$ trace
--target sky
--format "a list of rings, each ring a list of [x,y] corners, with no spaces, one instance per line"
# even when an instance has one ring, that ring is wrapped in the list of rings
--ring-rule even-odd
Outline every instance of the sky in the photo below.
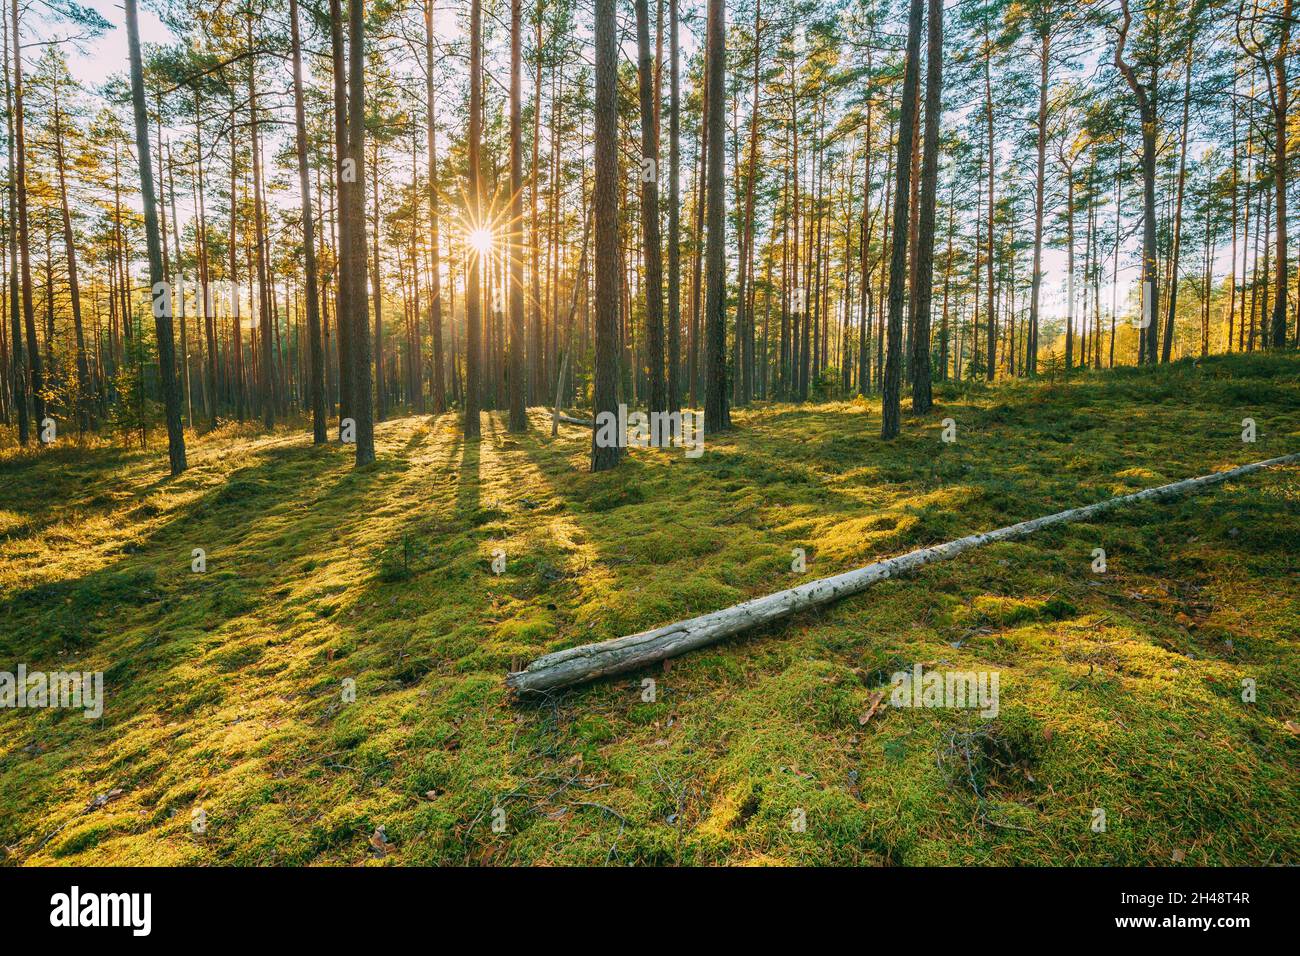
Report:
[[[84,51],[68,49],[70,70],[87,86],[97,86],[112,74],[125,72],[128,61],[124,6],[112,0],[78,0],[85,6],[91,7],[103,16],[114,27],[97,39],[84,44]],[[154,13],[140,4],[138,15],[142,43],[158,43],[171,41],[175,39]],[[50,23],[42,24],[38,16],[33,18],[36,31],[45,37],[67,33],[66,26]],[[25,42],[32,38],[25,33]]]

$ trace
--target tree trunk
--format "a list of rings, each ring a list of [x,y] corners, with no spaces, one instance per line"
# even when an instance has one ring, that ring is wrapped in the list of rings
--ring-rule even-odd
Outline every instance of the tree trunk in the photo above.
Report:
[[[15,161],[15,146],[13,89],[9,77],[9,9],[3,11],[4,33],[4,55],[7,133],[8,193],[7,237],[9,257],[9,307],[12,348],[12,378],[11,385],[13,401],[17,414],[17,433],[19,444],[25,447],[30,439],[30,430],[27,387],[27,364],[24,352],[21,323],[17,216],[17,199]],[[14,23],[15,45],[17,49],[17,27]]]
[[[543,38],[544,0],[537,0],[535,15],[535,39],[536,59],[533,90],[534,98],[530,178],[530,220],[529,239],[530,261],[531,321],[529,355],[529,401],[534,404],[543,402],[545,397],[546,377],[545,373],[546,365],[542,316],[543,286],[541,278],[539,230],[539,157],[541,130],[543,67]]]
[[[1157,258],[1157,231],[1155,190],[1156,166],[1156,136],[1155,79],[1154,74],[1149,87],[1139,82],[1135,70],[1122,58],[1131,20],[1128,0],[1120,0],[1122,16],[1114,58],[1117,69],[1121,72],[1137,101],[1141,123],[1142,143],[1141,167],[1142,171],[1144,220],[1143,235],[1142,300],[1143,304],[1142,357],[1147,363],[1155,363],[1158,317]]]
[[[1276,208],[1275,298],[1271,320],[1269,343],[1273,348],[1283,348],[1286,344],[1288,291],[1287,183],[1288,93],[1287,62],[1293,0],[1283,0],[1280,22],[1280,39],[1274,63],[1275,76],[1274,91],[1274,189]]]
[[[1030,377],[1037,374],[1038,339],[1040,319],[1040,301],[1042,277],[1042,256],[1045,209],[1045,182],[1049,73],[1051,41],[1050,27],[1044,24],[1040,32],[1039,88],[1036,127],[1036,157],[1033,256],[1028,337],[1025,366]]]
[[[680,89],[678,0],[669,0],[670,92],[669,145],[668,250],[668,411],[680,411],[682,395],[680,379],[681,368],[680,247],[679,203],[680,199]]]
[[[375,388],[378,421],[386,420],[388,407],[388,386],[384,370],[383,299],[383,288],[382,265],[380,250],[380,235],[382,218],[379,187],[380,171],[380,153],[377,143],[372,149],[372,198],[374,209],[374,231],[372,237],[372,276],[371,285],[374,295],[374,337],[373,341]]]
[[[636,29],[637,33],[642,168],[640,172],[641,216],[645,273],[644,284],[646,299],[646,342],[649,367],[648,384],[648,407],[651,412],[668,410],[668,401],[664,373],[664,333],[662,255],[660,236],[658,180],[659,176],[659,146],[655,114],[658,90],[654,86],[653,59],[650,46],[648,0],[635,0]]]
[[[984,24],[984,58],[985,106],[987,149],[987,206],[986,293],[987,298],[986,315],[986,380],[991,382],[995,379],[997,364],[997,319],[995,310],[994,263],[994,230],[996,211],[994,192],[995,139],[991,79],[992,42],[988,32],[987,18]]]
[[[509,352],[509,403],[508,430],[515,433],[527,432],[527,418],[525,408],[525,360],[523,282],[523,240],[521,114],[522,59],[521,54],[521,0],[511,0],[511,78],[510,101],[510,233],[508,248],[510,277],[509,299],[510,321]]]
[[[132,94],[136,133],[137,156],[140,172],[151,287],[161,382],[165,406],[171,474],[176,477],[187,468],[184,439],[181,423],[179,390],[176,374],[171,311],[171,293],[163,273],[162,250],[152,172],[136,0],[126,0],[126,13]]]
[[[350,319],[353,323],[352,352],[353,417],[356,423],[356,465],[361,466],[374,461],[374,414],[372,396],[371,345],[367,322],[369,310],[366,280],[366,237],[364,175],[365,115],[364,94],[364,33],[363,0],[349,0],[348,92],[349,96],[348,127],[348,147],[356,178],[355,186],[348,191],[348,209],[346,219],[351,222],[349,265],[353,276],[350,293]]]
[[[941,110],[943,44],[943,0],[928,0],[927,75],[925,98],[925,127],[922,154],[918,243],[917,284],[915,291],[917,317],[913,350],[913,411],[919,414],[928,412],[932,405],[930,344],[931,314],[938,164],[938,145]]]
[[[433,349],[433,364],[431,381],[433,412],[440,415],[446,408],[445,360],[443,355],[439,213],[437,186],[436,120],[434,85],[433,0],[425,0],[426,97],[428,168],[428,202],[430,214],[431,267],[430,284],[430,321]]]
[[[595,93],[594,112],[595,134],[594,158],[595,282],[595,361],[593,395],[593,418],[598,420],[602,414],[617,416],[619,365],[620,260],[619,245],[619,215],[617,81],[618,59],[614,0],[595,0]],[[603,429],[595,428],[592,435],[591,468],[593,472],[607,470],[618,465],[621,450],[616,443],[598,441]]]
[[[762,54],[761,0],[756,0],[753,31],[753,43],[752,94],[744,209],[741,225],[736,333],[740,363],[734,372],[740,403],[748,404],[753,398],[753,314],[748,302],[752,292],[752,279],[755,230],[755,199],[759,145],[759,100]]]
[[[707,81],[709,104],[706,116],[708,130],[707,173],[705,185],[707,230],[705,273],[706,296],[705,311],[705,428],[710,434],[727,429],[731,425],[728,405],[725,332],[726,294],[725,286],[724,153],[725,68],[726,64],[724,0],[708,0],[706,45],[708,49]]]
[[[481,305],[480,254],[471,249],[467,257],[466,302],[466,351],[464,417],[463,431],[466,438],[478,438],[481,432],[480,415]],[[471,228],[482,228],[481,213],[480,159],[482,95],[481,0],[472,0],[470,20],[470,82],[468,164],[469,213]]]
[[[85,343],[76,255],[66,184],[66,166],[63,148],[62,116],[58,100],[58,91],[56,78],[53,94],[56,169],[59,183],[61,215],[69,281],[69,289],[75,336],[77,377],[75,401],[76,415],[79,429],[83,431],[90,427],[89,370]]]
[[[1074,367],[1075,315],[1075,299],[1074,228],[1075,184],[1073,174],[1073,166],[1065,166],[1065,173],[1067,186],[1066,193],[1066,291],[1065,370],[1067,376]]]
[[[349,162],[347,119],[347,70],[345,54],[341,0],[329,0],[331,49],[333,81],[334,129],[336,168],[334,206],[334,219],[337,227],[335,262],[337,276],[335,308],[339,386],[338,414],[341,440],[344,420],[355,420],[353,408],[353,355],[352,286],[354,278],[352,267],[344,265],[349,258],[351,224],[348,216],[351,190],[363,188],[357,177],[357,171]]]
[[[1189,129],[1191,77],[1193,66],[1192,58],[1195,36],[1195,20],[1189,27],[1185,65],[1185,79],[1174,218],[1172,248],[1168,275],[1169,289],[1169,299],[1162,343],[1161,362],[1166,364],[1170,362],[1179,282],[1179,272],[1182,237],[1183,205],[1186,177],[1186,159]]]
[[[316,445],[327,442],[327,426],[324,393],[324,358],[322,346],[314,224],[306,141],[305,108],[303,96],[301,49],[299,30],[297,0],[290,0],[289,16],[290,20],[294,78],[295,142],[299,173],[304,243],[304,264],[307,301],[306,305],[310,362],[309,398],[313,419],[313,440]]]
[[[272,348],[272,324],[274,320],[274,303],[269,293],[266,228],[262,208],[263,184],[256,85],[257,62],[255,57],[249,64],[248,91],[253,172],[254,176],[254,219],[258,289],[258,314],[261,345],[261,359],[259,369],[259,399],[265,428],[271,429],[275,422],[275,406],[273,392],[273,380],[274,360]],[[248,43],[253,47],[251,15],[248,24]]]
[[[12,0],[12,17],[14,60],[14,100],[12,113],[14,120],[14,148],[16,159],[16,194],[21,298],[27,342],[27,384],[31,391],[35,423],[38,433],[46,416],[43,365],[37,341],[32,290],[27,192],[26,153],[19,5],[19,0]]]
[[[914,116],[919,86],[919,66],[922,0],[910,0],[905,69],[899,120],[890,273],[889,278],[887,347],[883,383],[881,439],[891,440],[900,432],[900,398],[902,374],[902,331],[904,290],[907,263],[911,162],[913,148]]]

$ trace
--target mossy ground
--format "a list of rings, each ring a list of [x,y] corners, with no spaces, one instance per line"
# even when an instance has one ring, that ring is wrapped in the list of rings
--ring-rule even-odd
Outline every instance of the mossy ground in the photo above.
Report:
[[[645,629],[796,583],[790,551],[806,548],[810,576],[1122,493],[1300,449],[1300,360],[1256,355],[1003,386],[941,386],[932,415],[905,418],[902,437],[882,444],[877,403],[771,406],[738,412],[733,434],[707,436],[704,457],[637,449],[612,473],[585,472],[589,432],[565,426],[556,440],[539,412],[527,437],[506,435],[503,415],[485,415],[482,442],[465,444],[454,416],[397,419],[377,427],[378,462],[356,472],[344,447],[313,448],[302,432],[226,429],[190,440],[190,471],[172,481],[162,452],[68,445],[0,460],[0,668],[103,670],[107,705],[99,721],[68,711],[0,712],[0,841],[6,861],[33,864],[1165,864],[1300,864],[1300,741],[1285,724],[1300,719],[1300,469],[1273,470],[1182,501],[1145,505],[979,550],[768,630],[534,704],[510,701],[501,681],[508,668],[550,650]],[[860,725],[873,693],[916,662],[933,668],[1000,672],[1000,714],[884,707]],[[958,442],[941,444],[939,421],[956,419]],[[1240,420],[1257,421],[1258,442],[1242,444]],[[206,549],[207,573],[191,573],[191,549]],[[1093,548],[1107,550],[1108,573],[1091,572]],[[1257,681],[1258,701],[1242,703],[1242,679]],[[657,700],[642,702],[643,678],[657,680]],[[1093,808],[1106,810],[1106,832],[1092,832]],[[505,574],[490,571],[495,548],[507,554]],[[191,832],[192,813],[205,811],[206,834]],[[356,702],[341,700],[344,679],[356,680]],[[382,854],[370,842],[379,826],[389,842]],[[494,807],[504,810],[505,833],[493,832]]]

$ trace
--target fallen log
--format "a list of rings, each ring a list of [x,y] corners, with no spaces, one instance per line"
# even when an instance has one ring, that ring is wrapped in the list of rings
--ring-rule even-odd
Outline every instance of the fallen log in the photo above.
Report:
[[[552,414],[553,422],[560,422],[590,428],[594,428],[594,421],[574,417],[561,413],[557,410],[553,410]]]
[[[858,593],[877,582],[991,543],[1022,537],[1053,525],[1084,521],[1117,508],[1144,501],[1184,495],[1267,468],[1300,462],[1300,452],[1133,493],[936,545],[754,599],[718,611],[632,635],[557,651],[534,660],[523,670],[507,674],[507,687],[520,694],[540,693],[642,667],[721,640],[725,638]]]

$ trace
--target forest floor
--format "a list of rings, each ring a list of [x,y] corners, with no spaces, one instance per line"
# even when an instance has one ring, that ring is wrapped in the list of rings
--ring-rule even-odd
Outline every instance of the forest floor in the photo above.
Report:
[[[165,450],[63,444],[39,453],[0,452],[0,668],[104,671],[103,718],[68,710],[0,711],[0,857],[9,864],[1300,864],[1300,684],[1300,469],[1272,469],[1194,497],[1136,507],[975,551],[766,630],[538,703],[511,701],[502,683],[506,670],[549,650],[631,633],[926,545],[1151,486],[1300,450],[1300,358],[1231,356],[997,387],[942,385],[933,414],[905,418],[900,439],[881,443],[877,402],[762,406],[736,413],[733,433],[705,436],[705,454],[634,449],[615,472],[586,473],[589,431],[565,425],[555,440],[540,409],[527,436],[506,435],[503,414],[485,414],[482,442],[465,444],[454,415],[397,418],[377,426],[377,463],[355,472],[349,450],[284,428],[266,436],[234,425],[190,440],[190,470],[176,481],[165,476]],[[1000,673],[1000,712],[880,706],[864,724],[874,692],[913,666]],[[957,442],[940,443],[940,421],[956,420]],[[1258,422],[1258,442],[1242,443],[1242,418]],[[790,571],[795,547],[807,550],[807,574]],[[206,550],[207,572],[191,572],[192,549]],[[1106,549],[1106,573],[1091,570],[1095,547]],[[1244,678],[1256,681],[1258,700],[1242,702]],[[505,573],[491,572],[496,548],[506,552]],[[643,678],[656,680],[656,700],[644,701]]]

